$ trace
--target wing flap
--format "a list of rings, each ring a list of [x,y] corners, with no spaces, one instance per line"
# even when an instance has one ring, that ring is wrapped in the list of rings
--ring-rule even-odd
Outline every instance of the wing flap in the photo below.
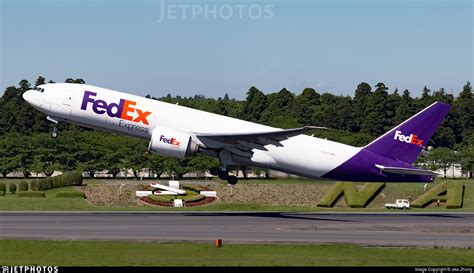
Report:
[[[375,163],[375,167],[376,167],[382,171],[388,173],[404,175],[419,175],[434,176],[441,175],[441,173],[436,172],[429,170],[414,168],[391,167],[376,164]]]
[[[244,143],[254,143],[262,145],[271,144],[272,141],[277,142],[285,139],[289,137],[298,135],[311,130],[320,129],[326,129],[325,127],[305,126],[305,127],[282,130],[269,131],[265,132],[256,132],[242,133],[234,134],[236,133],[222,134],[201,134],[197,133],[196,136],[200,139],[204,138],[223,143],[230,145],[238,145]]]

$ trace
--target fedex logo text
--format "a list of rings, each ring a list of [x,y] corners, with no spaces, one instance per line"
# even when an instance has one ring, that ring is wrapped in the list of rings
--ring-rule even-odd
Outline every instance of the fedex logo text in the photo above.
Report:
[[[81,107],[82,110],[87,110],[87,106],[90,102],[92,105],[92,110],[97,114],[102,114],[107,113],[108,116],[118,118],[135,122],[141,122],[144,124],[149,125],[147,118],[152,112],[147,111],[143,111],[139,109],[133,107],[137,103],[134,101],[120,99],[119,103],[112,103],[108,104],[105,100],[96,100],[94,97],[98,94],[94,92],[85,91]],[[137,117],[133,119],[133,114],[135,112],[137,113]]]
[[[423,147],[423,140],[418,138],[419,137],[415,134],[411,134],[408,136],[403,135],[401,131],[397,130],[395,133],[394,138],[394,140],[397,139],[402,142],[403,142],[419,146],[419,147]]]
[[[173,146],[178,147],[180,146],[181,142],[178,142],[177,139],[173,138],[167,138],[163,135],[161,135],[160,140],[161,141],[165,143],[169,144]]]

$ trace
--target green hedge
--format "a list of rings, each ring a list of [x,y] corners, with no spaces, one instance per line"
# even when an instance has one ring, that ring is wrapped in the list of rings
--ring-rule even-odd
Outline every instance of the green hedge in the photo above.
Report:
[[[5,195],[5,191],[0,191],[0,196],[4,196]]]
[[[351,208],[362,208],[366,206],[384,187],[386,183],[366,183],[360,191],[357,190],[355,183],[351,182],[337,182],[325,195],[316,206],[323,207],[332,207],[342,195],[344,195],[344,199],[347,205]]]
[[[30,182],[30,188],[32,191],[36,191],[40,190],[38,188],[38,182],[35,180],[34,180]]]
[[[0,191],[6,192],[6,188],[5,184],[0,182]]]
[[[18,195],[20,197],[45,197],[45,194],[42,192],[19,192]]]
[[[21,181],[19,185],[19,190],[20,192],[24,191],[28,191],[28,183],[25,181]]]
[[[177,196],[169,195],[157,195],[151,194],[147,196],[147,197],[153,200],[159,201],[162,202],[173,202],[173,201],[176,197]]]
[[[459,181],[449,181],[442,183],[427,191],[411,203],[411,206],[417,208],[422,208],[438,200],[441,202],[446,202],[446,208],[452,209],[461,208],[463,203],[464,185]]]
[[[81,192],[73,192],[69,193],[58,193],[57,192],[56,197],[67,198],[85,198],[85,194]]]
[[[15,183],[10,183],[9,186],[9,192],[12,193],[16,193],[17,189],[17,187]]]
[[[44,179],[40,180],[38,180],[38,190],[47,190],[52,188],[68,186],[75,186],[82,185],[83,177],[82,178],[82,173],[77,171],[78,172],[72,172],[68,174],[64,174],[59,176],[52,177],[48,177]]]
[[[198,193],[202,190],[200,188],[192,185],[182,185],[182,188],[186,190],[194,191],[194,192]]]
[[[182,198],[185,203],[189,203],[201,201],[202,200],[206,198],[204,197],[206,196],[198,194],[200,195],[195,195],[188,198]]]

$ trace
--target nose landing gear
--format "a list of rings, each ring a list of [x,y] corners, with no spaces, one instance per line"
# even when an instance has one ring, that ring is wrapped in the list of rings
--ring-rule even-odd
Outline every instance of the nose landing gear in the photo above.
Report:
[[[54,123],[54,125],[53,130],[51,134],[53,138],[56,138],[58,135],[58,131],[57,127],[58,121],[54,118],[50,116],[47,116],[47,120],[53,123]]]
[[[53,129],[52,134],[51,134],[53,138],[56,138],[58,135],[58,130],[56,126],[54,126]]]

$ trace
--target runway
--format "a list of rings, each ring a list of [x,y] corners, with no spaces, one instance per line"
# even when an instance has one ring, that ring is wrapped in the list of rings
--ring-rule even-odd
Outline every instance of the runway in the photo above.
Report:
[[[348,214],[340,213],[298,213],[232,212],[226,213],[208,212],[156,213],[100,212],[0,212],[0,238],[68,240],[125,240],[148,241],[213,241],[220,238],[223,242],[276,243],[353,243],[365,245],[408,246],[474,247],[474,214],[462,213],[451,213],[414,214],[406,213],[393,214],[367,213]]]

